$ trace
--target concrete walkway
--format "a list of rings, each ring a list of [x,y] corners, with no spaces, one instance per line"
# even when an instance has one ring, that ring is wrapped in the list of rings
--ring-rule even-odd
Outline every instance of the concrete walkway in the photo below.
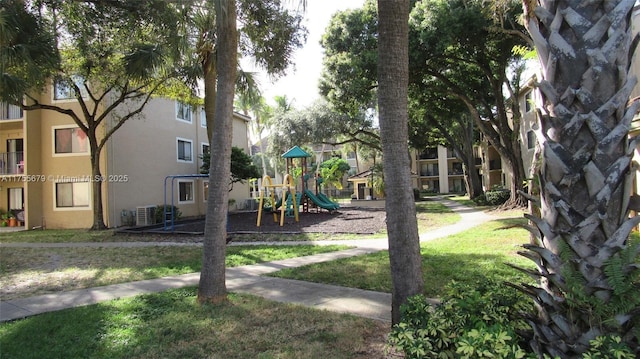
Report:
[[[376,252],[387,248],[387,238],[367,240],[316,241],[292,242],[272,242],[267,244],[291,245],[302,244],[331,245],[342,244],[357,247],[352,249],[226,269],[226,285],[228,290],[232,292],[252,294],[271,300],[302,305],[384,321],[391,321],[391,294],[287,279],[267,277],[265,275],[287,268],[291,268]],[[49,294],[0,302],[0,322],[18,319],[38,314],[74,307],[94,304],[104,301],[163,291],[174,288],[198,285],[200,273],[192,273],[183,275]],[[462,216],[461,220],[455,224],[419,235],[422,242],[461,232],[496,218],[486,213],[469,208],[447,199],[441,202]],[[92,247],[170,245],[186,245],[178,243],[121,242],[123,243],[98,243],[4,244],[0,247],[77,247],[81,246]],[[188,245],[201,245],[201,243],[191,243]]]

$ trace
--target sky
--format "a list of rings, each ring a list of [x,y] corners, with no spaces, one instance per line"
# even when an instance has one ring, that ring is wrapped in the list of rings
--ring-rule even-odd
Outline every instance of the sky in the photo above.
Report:
[[[267,103],[274,105],[276,101],[272,99],[276,96],[286,95],[289,100],[293,100],[294,108],[301,109],[309,105],[319,98],[318,89],[318,82],[322,68],[323,50],[319,42],[333,14],[341,10],[361,8],[365,0],[307,0],[307,6],[304,15],[303,24],[308,28],[308,35],[306,44],[295,52],[293,65],[289,67],[286,75],[275,82],[273,82],[265,75],[259,77],[260,86]],[[298,4],[297,0],[287,0],[293,3]],[[247,65],[251,66],[249,61]]]

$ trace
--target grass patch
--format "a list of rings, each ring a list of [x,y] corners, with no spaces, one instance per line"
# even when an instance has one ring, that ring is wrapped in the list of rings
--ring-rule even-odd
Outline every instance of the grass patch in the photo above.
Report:
[[[437,228],[453,224],[459,221],[461,217],[443,204],[435,201],[421,201],[416,203],[416,215],[418,223],[418,229],[420,233]]]
[[[0,242],[5,243],[15,243],[19,242],[30,243],[66,243],[89,242],[103,242],[126,241],[131,241],[140,237],[119,234],[114,230],[95,231],[84,229],[59,229],[49,230],[32,230],[4,233],[0,233]]]
[[[234,243],[249,242],[281,242],[304,241],[320,241],[343,240],[362,240],[378,238],[385,233],[369,234],[330,233],[289,233],[285,234],[281,233],[252,233],[250,234],[235,234],[233,241]]]
[[[266,301],[252,296],[230,294],[228,303],[216,306],[195,304],[196,288],[183,288],[162,293],[145,295],[41,315],[10,323],[0,324],[0,344],[3,358],[240,358],[358,358],[381,357],[387,324],[361,318]]]
[[[518,246],[529,241],[528,232],[524,229],[510,227],[516,224],[526,222],[522,217],[492,221],[462,233],[428,242],[422,244],[422,262],[425,284],[425,296],[436,297],[442,294],[442,288],[452,280],[471,283],[488,278],[492,278],[498,281],[528,281],[528,277],[508,267],[503,263],[507,262],[529,267],[531,263],[516,253]],[[387,250],[377,253],[284,270],[271,274],[273,276],[386,292],[391,292],[391,278]]]
[[[41,294],[155,278],[197,272],[201,271],[202,255],[202,247],[141,247],[139,248],[4,248],[0,253],[0,299],[5,300]],[[305,246],[227,246],[226,266],[233,267],[347,249],[347,246]]]
[[[453,196],[447,196],[447,199],[451,200],[463,205],[474,208],[481,209],[491,209],[494,207],[488,206],[480,206],[475,202],[472,200],[467,196],[455,195],[451,195]]]

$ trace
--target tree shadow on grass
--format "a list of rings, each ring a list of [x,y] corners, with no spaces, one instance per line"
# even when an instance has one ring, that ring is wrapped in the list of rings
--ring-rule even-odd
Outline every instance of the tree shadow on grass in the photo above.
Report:
[[[514,281],[518,282],[529,279],[525,275],[509,267],[504,263],[510,259],[506,255],[483,254],[440,254],[428,253],[423,249],[422,256],[423,275],[425,282],[425,295],[432,297],[437,297],[441,295],[446,285],[452,280],[469,283],[480,282],[492,279],[499,282],[508,281]],[[271,274],[270,276],[314,282],[390,293],[392,288],[388,252],[382,251],[376,253],[323,263],[313,264],[301,267],[288,269]]]
[[[443,291],[445,285],[452,281],[468,283],[478,283],[493,280],[500,283],[505,282],[515,282],[530,281],[529,277],[505,264],[513,260],[503,255],[479,254],[451,254],[439,255],[423,254],[423,277],[425,281],[425,295],[435,297],[442,295]]]
[[[212,357],[220,358],[289,357],[323,358],[328,357],[352,357],[362,345],[374,322],[366,319],[316,311],[301,307],[276,303],[245,295],[229,294],[229,302],[219,305],[197,305],[196,300],[196,287],[190,287],[114,301],[35,316],[26,319],[0,325],[0,341],[3,357],[12,358],[189,358]]]

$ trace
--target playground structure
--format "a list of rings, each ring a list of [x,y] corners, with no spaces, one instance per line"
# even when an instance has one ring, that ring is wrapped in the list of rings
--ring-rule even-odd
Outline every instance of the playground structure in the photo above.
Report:
[[[296,189],[291,176],[286,174],[282,184],[273,184],[271,178],[267,175],[263,176],[262,185],[260,191],[260,197],[258,209],[257,226],[260,227],[264,210],[265,200],[265,195],[269,198],[271,203],[274,222],[278,222],[278,208],[280,208],[280,226],[284,226],[284,218],[288,211],[292,211],[296,222],[299,221],[298,204],[300,200],[296,194]],[[282,192],[280,198],[276,201],[275,194],[275,188],[281,188]]]
[[[260,192],[260,199],[258,207],[258,212],[257,227],[261,225],[265,195],[271,200],[274,222],[278,222],[277,212],[280,208],[280,226],[284,226],[284,216],[293,212],[296,222],[299,220],[298,206],[302,205],[302,211],[308,213],[310,203],[319,208],[325,209],[331,212],[337,210],[340,206],[319,191],[319,186],[322,182],[321,176],[316,178],[316,193],[310,190],[307,182],[310,178],[307,172],[307,166],[306,159],[312,156],[299,147],[295,146],[281,156],[286,159],[286,174],[282,184],[273,184],[269,176],[265,176],[262,181]],[[296,187],[293,178],[290,174],[294,158],[300,158],[302,161],[301,167],[302,171],[301,178],[301,191],[296,194]],[[282,195],[280,199],[276,200],[275,195],[276,188],[282,188]]]

